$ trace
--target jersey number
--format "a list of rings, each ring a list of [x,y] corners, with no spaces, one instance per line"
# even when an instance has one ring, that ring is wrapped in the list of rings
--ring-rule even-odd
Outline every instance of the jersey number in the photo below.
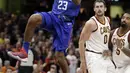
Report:
[[[120,51],[118,47],[116,50],[116,54],[119,55],[120,53]]]
[[[64,10],[67,10],[68,2],[66,1],[59,1],[58,9],[62,10],[60,9]]]
[[[105,45],[108,41],[108,36],[106,35],[104,35],[104,43]]]

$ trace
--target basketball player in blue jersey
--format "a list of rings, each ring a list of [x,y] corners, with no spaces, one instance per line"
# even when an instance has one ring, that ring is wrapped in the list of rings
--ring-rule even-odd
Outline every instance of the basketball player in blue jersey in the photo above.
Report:
[[[31,15],[28,21],[25,31],[24,36],[24,40],[22,50],[19,52],[10,52],[9,50],[8,54],[12,57],[19,60],[24,61],[26,61],[28,57],[28,51],[31,40],[34,33],[35,28],[39,26],[47,30],[48,31],[52,32],[54,40],[53,38],[53,50],[55,53],[55,55],[57,62],[61,68],[63,72],[64,73],[68,73],[69,71],[68,72],[68,67],[65,57],[65,51],[68,47],[70,38],[71,38],[71,33],[75,18],[77,16],[80,9],[80,4],[81,0],[54,0],[54,2],[53,7],[51,12],[42,12]]]

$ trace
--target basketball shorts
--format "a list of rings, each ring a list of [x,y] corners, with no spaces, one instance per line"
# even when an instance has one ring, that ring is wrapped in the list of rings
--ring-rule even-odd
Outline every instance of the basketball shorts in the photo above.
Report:
[[[102,57],[102,54],[97,54],[92,52],[88,52],[88,50],[85,54],[86,58],[86,64],[87,62],[86,66],[87,64],[88,73],[115,73],[115,67],[111,60],[110,59],[106,59]]]
[[[65,54],[65,51],[68,47],[70,41],[72,30],[73,25],[74,23],[74,19],[67,18],[66,16],[62,15],[57,15],[52,12],[39,12],[41,13],[37,13],[40,14],[42,17],[42,23],[40,27],[41,27],[46,30],[52,32],[53,36],[53,51],[64,52]]]

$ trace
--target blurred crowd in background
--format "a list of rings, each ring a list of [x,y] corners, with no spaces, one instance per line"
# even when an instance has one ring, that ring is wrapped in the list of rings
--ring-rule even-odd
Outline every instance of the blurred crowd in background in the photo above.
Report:
[[[31,14],[16,14],[9,12],[5,12],[1,10],[0,11],[0,73],[18,73],[19,64],[17,64],[18,61],[12,58],[7,55],[7,51],[19,51],[22,46],[22,45],[24,34],[25,29],[26,25],[28,19]],[[55,60],[53,56],[53,52],[51,51],[52,47],[52,40],[53,38],[51,34],[50,36],[50,32],[48,32],[43,29],[39,27],[37,27],[37,28],[31,42],[30,48],[32,51],[34,55],[33,56],[33,67],[34,73],[60,73],[60,69],[58,65],[55,62]],[[85,8],[81,7],[78,17],[76,19],[73,29],[73,33],[71,39],[70,45],[69,46],[68,54],[66,57],[67,60],[69,65],[70,71],[70,73],[76,73],[77,70],[80,65],[78,47],[78,41],[82,28],[87,20],[91,17],[89,16],[87,16]],[[51,10],[51,3],[43,2],[40,5],[42,6],[40,10],[37,10],[33,12],[40,11],[47,11]],[[117,16],[117,17],[113,19],[112,19],[111,23],[112,29],[113,29],[119,26],[120,19],[118,15]],[[42,65],[43,67],[40,66]]]

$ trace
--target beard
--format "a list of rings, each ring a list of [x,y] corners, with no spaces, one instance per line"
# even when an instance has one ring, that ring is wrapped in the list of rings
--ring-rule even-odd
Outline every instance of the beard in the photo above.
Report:
[[[121,22],[121,27],[127,27],[127,24],[125,22]]]

